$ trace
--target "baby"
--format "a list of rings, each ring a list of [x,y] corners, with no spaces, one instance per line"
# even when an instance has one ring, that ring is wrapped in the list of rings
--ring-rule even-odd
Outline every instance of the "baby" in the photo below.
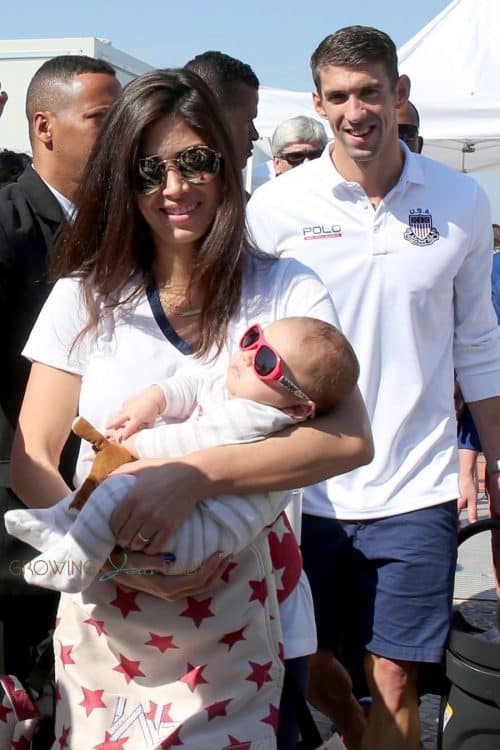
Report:
[[[264,330],[255,323],[241,337],[239,348],[231,357],[227,374],[212,376],[203,371],[180,372],[163,382],[150,386],[128,400],[108,424],[108,436],[119,442],[136,458],[176,458],[198,449],[216,445],[255,441],[314,415],[331,409],[356,386],[359,370],[357,359],[346,338],[332,325],[313,318],[297,317],[275,321]],[[75,493],[50,508],[9,511],[4,515],[7,531],[43,552],[23,569],[28,583],[73,593],[87,588],[115,546],[115,540],[109,526],[110,515],[127,494],[136,479],[130,475],[111,476],[95,490],[75,519],[69,508]],[[289,499],[288,493],[272,492],[265,499],[257,495],[226,498],[209,498],[202,502],[170,538],[170,545],[159,572],[176,575],[195,569],[217,551],[224,556],[240,552],[283,511]],[[177,423],[153,425],[165,417],[185,420]],[[147,545],[151,540],[139,533],[137,537]],[[68,560],[79,561],[79,565],[63,565]]]

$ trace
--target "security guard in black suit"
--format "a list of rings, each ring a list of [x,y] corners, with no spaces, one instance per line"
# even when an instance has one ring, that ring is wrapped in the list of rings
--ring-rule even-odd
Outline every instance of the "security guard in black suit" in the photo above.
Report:
[[[0,189],[0,348],[2,365],[0,369],[0,513],[21,504],[10,489],[8,464],[12,439],[31,365],[20,354],[50,289],[48,266],[55,237],[62,223],[71,218],[71,209],[83,170],[105,114],[122,90],[113,69],[107,62],[83,56],[59,56],[48,61],[37,71],[28,88],[26,105],[33,155],[33,165],[28,165],[18,181]],[[36,551],[7,535],[1,522],[0,527],[0,673],[14,674],[24,682],[30,679],[39,644],[49,633],[54,623],[58,597],[55,593],[25,584],[21,572],[22,562],[35,557]],[[70,487],[76,458],[76,444],[69,441],[61,461],[61,472]],[[51,729],[46,727],[35,736],[34,749],[45,750],[51,746]]]

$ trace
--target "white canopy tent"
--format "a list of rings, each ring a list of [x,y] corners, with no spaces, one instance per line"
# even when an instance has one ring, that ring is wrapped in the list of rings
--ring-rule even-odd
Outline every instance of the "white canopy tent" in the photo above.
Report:
[[[277,125],[287,119],[301,115],[317,119],[328,127],[328,123],[317,115],[313,105],[311,92],[299,92],[262,86],[259,90],[259,105],[256,126],[261,138],[270,138]]]
[[[246,171],[246,189],[250,192],[272,177],[274,173],[270,160],[271,156],[270,145],[270,139],[277,125],[289,118],[301,115],[316,119],[323,123],[328,133],[330,133],[328,122],[317,115],[313,105],[311,92],[302,92],[262,86],[259,89],[259,99],[258,116],[255,122],[260,138],[255,145],[253,155],[248,161]]]
[[[494,170],[500,166],[500,0],[455,0],[398,50],[400,71],[411,78],[411,99],[418,109],[421,117],[421,132],[425,140],[424,153],[461,171]]]

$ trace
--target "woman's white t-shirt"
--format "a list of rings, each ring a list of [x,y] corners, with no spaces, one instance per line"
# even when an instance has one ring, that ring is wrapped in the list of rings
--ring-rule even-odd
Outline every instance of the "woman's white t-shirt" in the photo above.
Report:
[[[328,291],[313,272],[295,260],[253,259],[248,260],[243,282],[240,311],[233,317],[225,346],[215,359],[199,359],[182,351],[183,343],[152,306],[151,295],[144,293],[131,304],[112,309],[104,314],[96,330],[76,338],[86,325],[87,315],[80,295],[80,282],[76,279],[62,279],[56,283],[31,333],[23,353],[30,360],[79,375],[82,379],[78,412],[102,431],[109,417],[118,410],[128,397],[152,383],[169,377],[181,368],[203,368],[223,374],[228,368],[229,359],[243,333],[251,324],[258,323],[263,327],[280,318],[294,316],[316,317],[339,327],[337,315]],[[316,645],[312,598],[306,577],[303,573],[300,583],[280,607],[286,659],[314,652]],[[89,464],[81,458],[89,448],[81,446],[74,483],[78,486],[85,478]]]

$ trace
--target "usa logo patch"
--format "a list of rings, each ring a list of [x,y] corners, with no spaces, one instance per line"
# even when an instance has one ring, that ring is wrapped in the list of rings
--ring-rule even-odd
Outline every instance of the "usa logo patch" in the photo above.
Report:
[[[433,226],[432,217],[428,209],[411,209],[409,215],[409,227],[405,230],[404,239],[418,246],[424,246],[432,244],[438,240],[440,235],[437,229]]]

